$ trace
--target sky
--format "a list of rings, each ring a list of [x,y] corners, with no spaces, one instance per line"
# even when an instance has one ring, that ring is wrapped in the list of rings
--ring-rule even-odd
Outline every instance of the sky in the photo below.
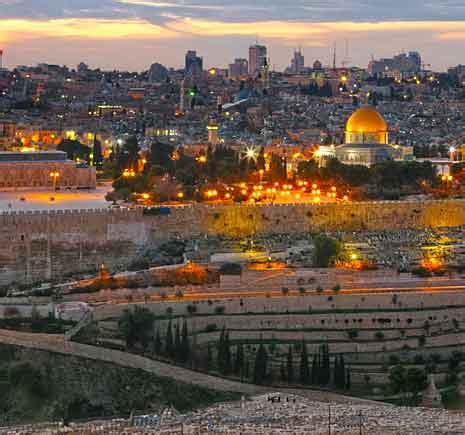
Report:
[[[81,60],[93,67],[127,69],[135,71],[146,70],[154,61],[177,68],[183,66],[185,51],[196,48],[206,67],[226,67],[235,57],[248,57],[248,46],[258,41],[268,46],[271,64],[277,71],[289,65],[294,48],[301,47],[308,66],[318,59],[328,66],[332,61],[332,48],[336,43],[338,64],[346,59],[353,65],[366,67],[371,58],[387,57],[404,51],[419,50],[426,64],[438,71],[465,62],[465,0],[199,0],[0,0],[0,46],[4,51],[4,65],[11,67],[22,64],[33,65],[40,62],[55,63],[75,67]]]

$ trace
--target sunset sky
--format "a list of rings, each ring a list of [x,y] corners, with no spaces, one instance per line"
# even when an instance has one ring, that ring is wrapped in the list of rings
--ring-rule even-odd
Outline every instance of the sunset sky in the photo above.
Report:
[[[450,65],[465,63],[465,0],[459,0],[325,0],[101,0],[0,0],[0,47],[5,50],[4,62],[8,67],[43,62],[66,64],[73,67],[82,60],[94,67],[144,70],[155,60],[168,66],[182,67],[185,50],[196,49],[204,58],[205,66],[225,66],[236,57],[247,57],[247,47],[257,39],[268,46],[272,65],[279,69],[289,65],[293,47],[301,46],[309,66],[318,58],[325,64],[330,63],[332,45],[337,42],[340,61],[345,55],[345,40],[349,41],[351,63],[365,67],[372,55],[376,58],[390,56],[401,51],[418,50],[422,53],[425,63],[432,64],[433,69],[444,70]]]

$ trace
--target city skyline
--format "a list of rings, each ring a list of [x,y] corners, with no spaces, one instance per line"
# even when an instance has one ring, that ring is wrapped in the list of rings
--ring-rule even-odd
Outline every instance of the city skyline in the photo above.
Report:
[[[366,67],[372,55],[376,58],[386,57],[402,51],[419,50],[426,63],[436,70],[444,70],[448,67],[465,62],[459,55],[465,47],[465,6],[456,1],[442,1],[431,4],[413,1],[406,5],[400,3],[384,2],[368,5],[359,0],[345,1],[295,1],[283,8],[278,0],[248,2],[241,0],[232,3],[220,0],[176,1],[130,0],[102,0],[97,7],[91,0],[77,0],[71,4],[63,0],[0,0],[0,45],[5,51],[5,65],[10,68],[20,64],[30,65],[41,62],[64,64],[74,67],[81,60],[94,67],[145,70],[155,61],[177,68],[183,67],[185,51],[195,49],[204,59],[206,67],[216,66],[225,67],[236,57],[246,57],[249,46],[257,41],[267,46],[272,68],[281,70],[290,64],[293,47],[302,47],[308,66],[317,58],[327,65],[332,63],[332,46],[337,42],[339,64],[346,55],[346,40],[349,41],[351,64]]]

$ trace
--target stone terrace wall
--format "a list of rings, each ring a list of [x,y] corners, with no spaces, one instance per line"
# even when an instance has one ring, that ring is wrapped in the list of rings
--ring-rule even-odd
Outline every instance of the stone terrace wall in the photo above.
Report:
[[[143,216],[141,209],[131,210],[71,210],[47,212],[15,212],[0,214],[0,286],[15,282],[33,282],[60,278],[78,272],[92,271],[103,262],[111,268],[128,264],[140,248],[147,244],[176,238],[188,239],[207,235],[237,237],[261,234],[298,233],[328,231],[398,230],[404,228],[454,227],[465,225],[465,200],[449,200],[444,201],[410,202],[375,202],[335,204],[241,205],[200,205],[172,208],[170,215],[156,216]]]

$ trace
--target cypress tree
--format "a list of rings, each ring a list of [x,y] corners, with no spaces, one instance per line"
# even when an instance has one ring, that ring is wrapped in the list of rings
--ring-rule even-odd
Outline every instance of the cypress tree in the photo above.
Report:
[[[330,365],[329,354],[329,350],[327,345],[322,345],[321,374],[321,385],[325,386],[329,384],[330,378]]]
[[[280,366],[280,373],[282,383],[287,381],[287,376],[286,369],[283,361]]]
[[[346,375],[346,379],[345,386],[346,390],[350,390],[351,388],[351,382],[350,367],[348,367]]]
[[[173,343],[172,326],[171,319],[168,324],[167,329],[165,344],[165,352],[170,358],[173,354]]]
[[[184,321],[182,329],[181,346],[181,361],[186,363],[189,359],[190,355],[190,346],[188,334],[187,322],[185,321]]]
[[[300,363],[300,382],[303,384],[308,384],[310,375],[309,371],[307,350],[305,342],[302,342],[301,360]]]
[[[159,329],[157,329],[154,341],[154,351],[155,355],[160,355],[160,354],[162,350],[162,344],[160,336],[160,332]]]
[[[175,331],[174,350],[174,356],[177,361],[181,360],[181,350],[182,352],[181,345],[181,340],[180,335],[179,324],[177,323],[175,327]]]
[[[243,345],[241,344],[237,346],[236,355],[234,366],[234,372],[236,375],[240,375],[243,368],[244,362],[244,354]]]
[[[334,360],[333,375],[334,386],[337,388],[341,388],[341,375],[340,356],[336,355]]]
[[[247,358],[243,360],[245,361],[244,362],[243,375],[245,379],[249,379],[250,375],[250,364],[248,358]]]
[[[207,348],[206,365],[207,372],[208,371],[210,371],[212,367],[212,354],[210,345],[208,345]]]
[[[340,388],[343,389],[345,388],[345,384],[346,372],[344,356],[341,353],[339,360],[340,381]]]
[[[294,374],[293,370],[294,370],[293,364],[292,349],[290,345],[288,349],[287,362],[287,381],[289,384],[294,382]]]
[[[260,345],[256,355],[254,370],[253,380],[255,384],[261,384],[265,381],[267,372],[267,363],[268,357],[267,352],[262,343]]]
[[[221,333],[218,344],[217,355],[217,363],[218,371],[221,373],[225,372],[224,371],[224,346],[225,332],[224,327]]]
[[[227,332],[225,336],[224,343],[224,371],[225,375],[230,373],[232,369],[232,365],[231,360],[232,362],[230,344],[229,336],[229,332]]]
[[[316,385],[318,382],[318,375],[319,377],[318,368],[318,355],[316,352],[313,356],[312,366],[311,375],[311,383],[312,385]]]

